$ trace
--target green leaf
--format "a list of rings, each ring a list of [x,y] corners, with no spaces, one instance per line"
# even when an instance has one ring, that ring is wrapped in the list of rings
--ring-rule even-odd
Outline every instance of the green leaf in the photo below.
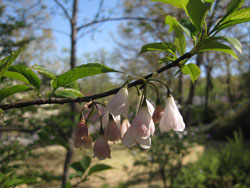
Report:
[[[66,88],[70,88],[74,89],[79,90],[79,86],[77,81],[76,80],[70,83],[65,85],[64,87]]]
[[[51,79],[56,79],[56,76],[55,75],[44,68],[42,67],[37,65],[33,65],[33,66],[29,68],[39,71],[37,72],[40,73],[42,75],[47,77]]]
[[[207,42],[203,42],[204,44],[199,48],[199,52],[212,51],[217,51],[229,54],[237,60],[238,60],[238,57],[237,56],[232,49],[228,46],[219,42],[212,40],[214,41]]]
[[[9,71],[16,72],[22,74],[29,82],[29,83],[37,89],[39,90],[41,81],[40,80],[38,77],[31,69],[24,65],[14,65],[9,68]]]
[[[6,71],[4,75],[2,76],[6,77],[18,80],[28,84],[29,85],[30,84],[28,80],[21,74],[16,72]]]
[[[2,77],[9,68],[11,65],[19,55],[21,53],[21,49],[17,50],[16,52],[14,52],[10,55],[0,60],[0,78]]]
[[[82,166],[86,169],[90,166],[91,162],[91,158],[88,156],[84,156],[80,162]]]
[[[113,72],[120,72],[106,66],[102,64],[94,63],[88,63],[90,64],[85,64],[74,68],[58,76],[57,83],[57,87],[62,87],[78,79],[86,77],[104,73]]]
[[[182,2],[179,0],[153,0],[151,1],[156,1],[161,2],[166,4],[170,4],[176,7],[180,8],[184,7],[182,6]]]
[[[228,42],[240,53],[242,53],[242,49],[240,41],[238,39],[231,37],[217,37],[220,39]]]
[[[176,60],[178,58],[175,56],[168,56],[163,58],[162,58],[157,62],[160,64],[164,63],[168,63]]]
[[[72,187],[70,183],[71,182],[67,182],[65,186],[65,188],[71,188]]]
[[[175,19],[177,18],[172,17],[168,15],[168,16],[165,17],[165,23],[169,25],[169,32],[175,31],[174,32],[175,34],[175,38],[174,43],[179,54],[179,55],[183,55],[185,53],[186,47],[186,43],[185,36],[184,36],[182,28],[180,27],[180,23]]]
[[[56,91],[57,92],[53,93],[53,97],[64,98],[72,98],[83,97],[83,95],[79,90],[68,88],[65,89]]]
[[[189,63],[189,64],[184,65],[181,70],[183,74],[187,75],[188,74],[189,74],[191,79],[194,84],[195,80],[197,80],[200,74],[200,70],[198,66],[197,65],[193,63]]]
[[[99,164],[92,166],[89,171],[88,175],[90,175],[94,173],[106,170],[111,169],[112,169],[114,168],[110,166],[105,164]]]
[[[5,186],[8,187],[16,186],[19,185],[24,184],[35,183],[38,181],[34,178],[30,178],[26,177],[28,178],[14,178],[10,180],[7,181]]]
[[[221,30],[228,27],[238,24],[248,22],[250,21],[250,7],[245,8],[239,9],[233,12],[226,17],[223,21],[218,23],[213,31],[219,32]]]
[[[140,53],[138,54],[140,54],[150,51],[163,51],[168,52],[174,55],[175,55],[176,47],[171,43],[163,42],[159,42],[161,43],[153,43],[147,44],[142,47]]]
[[[227,12],[225,16],[224,17],[224,18],[228,16],[230,14],[235,10],[236,10],[242,6],[245,0],[231,0],[227,8]]]
[[[87,156],[84,156],[81,161],[75,162],[71,164],[71,167],[78,172],[82,172],[80,173],[82,174],[87,170],[90,165],[91,161],[91,158]]]
[[[191,38],[193,38],[198,32],[198,31],[195,27],[190,20],[191,19],[183,18],[185,19],[181,19],[179,23],[180,23],[180,26],[185,33]]]
[[[204,3],[200,0],[182,0],[183,7],[186,13],[189,17],[191,21],[198,30],[200,31],[201,29],[207,14],[208,10],[206,4]]]
[[[0,101],[1,101],[7,97],[16,93],[27,91],[31,89],[29,86],[25,85],[14,85],[16,86],[12,86],[5,88],[1,89],[0,92]]]
[[[54,79],[50,81],[50,83],[53,89],[54,89],[58,88],[57,83],[57,79]]]
[[[80,172],[81,172],[82,176],[83,174],[86,170],[81,164],[79,160],[78,162],[73,162],[71,165],[71,166],[75,171]]]

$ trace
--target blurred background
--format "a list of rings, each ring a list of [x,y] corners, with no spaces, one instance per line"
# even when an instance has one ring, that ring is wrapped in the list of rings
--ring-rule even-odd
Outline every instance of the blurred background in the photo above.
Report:
[[[119,142],[110,144],[112,158],[100,161],[93,157],[93,152],[85,149],[74,149],[72,143],[73,131],[79,120],[83,104],[75,104],[32,106],[19,109],[12,109],[0,113],[0,187],[100,187],[104,188],[141,187],[149,188],[168,187],[195,187],[236,188],[250,187],[250,72],[250,23],[243,24],[221,31],[220,35],[235,37],[242,43],[242,53],[238,55],[239,61],[234,60],[231,56],[216,52],[202,53],[189,60],[201,68],[200,78],[193,85],[188,75],[176,74],[177,68],[169,70],[159,75],[159,79],[167,83],[171,89],[185,121],[187,129],[182,133],[170,132],[161,134],[156,124],[156,135],[152,139],[152,147],[148,150],[143,150],[138,147],[126,148]],[[81,91],[84,96],[100,93],[122,85],[129,75],[136,76],[143,76],[163,65],[158,62],[164,54],[156,52],[148,52],[142,55],[138,56],[139,51],[144,44],[155,42],[173,42],[174,38],[173,33],[169,33],[164,21],[166,15],[174,16],[179,20],[185,17],[184,11],[158,2],[135,0],[88,0],[84,1],[62,0],[0,0],[0,59],[21,47],[24,49],[15,64],[21,64],[29,66],[37,64],[58,75],[76,66],[88,63],[101,63],[117,70],[126,72],[126,74],[109,73],[82,79],[78,83]],[[224,14],[229,0],[215,0],[212,12],[208,14],[207,24],[208,28],[213,28],[216,20]],[[17,94],[2,101],[2,104],[39,98],[32,92]],[[137,100],[136,88],[129,89],[130,104],[130,118],[134,117]],[[41,76],[42,84],[41,95],[46,98],[50,90],[49,78]],[[97,136],[99,124],[98,119],[94,116],[90,123],[92,135],[95,141]],[[6,78],[1,78],[0,89],[13,84],[13,80]],[[148,89],[148,100],[155,104],[156,98],[154,88]],[[159,86],[161,100],[165,106],[166,89]],[[187,41],[187,50],[192,49],[192,41]],[[102,98],[101,102],[107,101],[111,98]],[[243,6],[250,6],[247,0]]]

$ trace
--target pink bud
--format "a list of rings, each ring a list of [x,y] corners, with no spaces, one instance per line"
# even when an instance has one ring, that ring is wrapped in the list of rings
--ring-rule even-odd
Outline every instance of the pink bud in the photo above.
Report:
[[[112,141],[117,141],[121,139],[121,134],[120,130],[114,120],[112,115],[110,113],[109,118],[109,120],[107,125],[104,131],[104,135],[107,140]]]
[[[157,105],[153,114],[153,120],[155,124],[159,123],[164,111],[164,109],[160,103],[159,105]]]
[[[86,123],[85,120],[81,120],[78,124],[75,129],[75,137],[77,138],[81,137],[79,138],[83,137],[87,137],[88,135],[88,128]]]
[[[94,145],[94,149],[93,147],[94,153],[94,157],[96,157],[100,160],[106,159],[107,158],[111,158],[111,153],[110,148],[105,138],[104,139],[104,135],[99,135]]]

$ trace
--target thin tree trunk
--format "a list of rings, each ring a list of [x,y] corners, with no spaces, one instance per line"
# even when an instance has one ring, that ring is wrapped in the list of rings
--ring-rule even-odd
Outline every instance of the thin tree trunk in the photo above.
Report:
[[[185,104],[185,110],[184,119],[187,126],[190,125],[190,124],[192,120],[192,107],[193,101],[195,90],[195,84],[193,84],[190,80],[190,85],[189,94],[188,98]],[[202,62],[202,57],[203,59],[202,55],[197,55],[196,62],[196,64],[199,68]]]
[[[160,166],[160,170],[159,168],[160,173],[163,183],[164,188],[167,188],[166,176],[165,172],[165,168]]]
[[[230,68],[230,64],[231,63],[227,62],[227,58],[226,60],[226,64],[227,76],[226,80],[227,86],[227,91],[229,102],[232,104],[234,100],[233,97],[231,90],[231,77]]]
[[[74,0],[72,10],[72,17],[70,21],[71,27],[71,46],[70,63],[71,69],[75,67],[76,65],[76,52],[77,32],[77,16],[78,0]],[[67,142],[68,140],[68,146],[66,150],[66,154],[65,158],[63,174],[62,181],[62,188],[64,188],[69,178],[69,164],[71,163],[73,156],[73,149],[74,145],[73,144],[74,128],[71,126],[68,133],[68,137]],[[75,121],[76,105],[75,103],[71,103],[70,105],[71,115],[70,119],[72,120],[72,125],[73,125]]]
[[[205,106],[207,109],[208,105],[209,99],[209,94],[212,87],[211,76],[212,66],[209,62],[208,65],[206,67],[207,71],[206,69],[206,81],[205,96]]]

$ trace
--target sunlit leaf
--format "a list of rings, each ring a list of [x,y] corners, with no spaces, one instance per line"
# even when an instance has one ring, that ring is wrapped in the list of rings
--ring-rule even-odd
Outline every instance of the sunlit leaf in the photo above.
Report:
[[[179,54],[179,55],[183,55],[185,53],[186,47],[186,43],[185,36],[184,36],[182,28],[180,27],[180,23],[175,19],[177,18],[172,17],[168,15],[168,16],[165,17],[165,23],[169,25],[169,32],[175,31],[174,32],[175,34],[175,38],[174,43]]]
[[[21,52],[21,49],[17,50],[17,51],[12,53],[12,54],[0,60],[0,78],[2,77],[9,68],[11,65],[15,60]]]
[[[52,73],[47,70],[43,67],[36,65],[31,66],[30,68],[38,71],[38,73],[40,73],[42,75],[47,77],[51,79],[56,79],[56,76]]]
[[[14,85],[16,86],[12,86],[4,88],[0,90],[0,101],[1,101],[7,97],[16,93],[18,93],[30,90],[31,88],[29,86],[25,85]]]
[[[9,68],[9,71],[16,72],[22,74],[29,82],[29,83],[37,89],[41,88],[40,87],[40,84],[41,82],[37,75],[29,68],[27,66],[23,65],[14,65]]]
[[[195,80],[197,80],[200,74],[200,70],[198,66],[197,65],[193,63],[189,63],[189,64],[184,65],[181,70],[183,74],[187,74],[185,75],[189,74],[191,79],[194,84]]]
[[[215,40],[208,42],[206,43],[205,41],[204,44],[199,48],[199,52],[214,51],[222,52],[225,53],[229,54],[237,60],[238,60],[238,57],[237,56],[232,49],[228,46],[217,41],[213,41]]]
[[[6,71],[4,75],[2,76],[6,77],[21,81],[25,83],[30,84],[28,80],[21,74],[17,72]]]
[[[114,168],[110,166],[105,164],[98,164],[93,166],[90,168],[88,175],[89,174],[90,175],[94,173],[106,170]]]
[[[83,95],[79,90],[68,88],[66,88],[62,90],[59,90],[53,93],[53,97],[64,98],[72,98],[83,97]]]
[[[161,58],[158,63],[160,64],[163,63],[168,63],[172,61],[174,61],[178,58],[175,56],[166,56],[168,57]]]
[[[120,72],[106,66],[102,64],[94,63],[88,63],[90,64],[85,64],[74,68],[58,76],[57,83],[57,87],[62,87],[78,79],[86,77],[104,73],[113,72]]]
[[[174,55],[175,55],[176,47],[171,43],[163,42],[159,42],[161,43],[153,43],[147,44],[142,47],[140,53],[138,54],[140,54],[150,51],[163,51],[168,52]]]
[[[76,80],[70,83],[65,85],[64,87],[66,88],[70,88],[79,90],[79,86],[77,81]]]
[[[250,7],[245,8],[239,9],[235,11],[230,14],[221,22],[219,22],[218,26],[217,24],[214,30],[217,32],[218,32],[223,29],[229,27],[230,27],[237,24],[248,22],[250,21]]]
[[[179,0],[153,0],[151,1],[156,1],[168,4],[170,4],[176,7],[180,8],[184,7],[182,6],[182,2]]]

